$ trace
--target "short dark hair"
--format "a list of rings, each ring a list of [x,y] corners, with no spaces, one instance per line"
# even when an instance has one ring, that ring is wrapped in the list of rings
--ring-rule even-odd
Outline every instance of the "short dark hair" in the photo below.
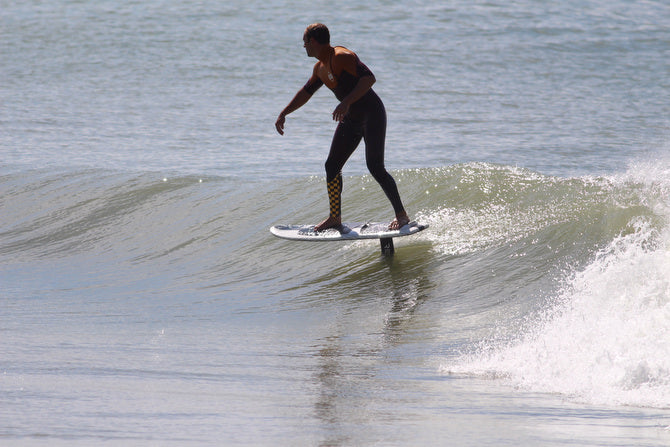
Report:
[[[309,25],[305,31],[305,37],[308,39],[312,37],[320,44],[330,44],[330,35],[327,26],[321,23],[315,23],[310,25]]]

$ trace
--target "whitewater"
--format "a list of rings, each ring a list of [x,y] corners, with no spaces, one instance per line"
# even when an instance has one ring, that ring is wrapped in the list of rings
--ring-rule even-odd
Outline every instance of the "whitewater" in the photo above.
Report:
[[[670,399],[667,388],[670,381],[668,317],[670,310],[670,243],[668,227],[668,182],[658,180],[668,178],[667,167],[638,166],[634,172],[611,179],[611,185],[634,185],[634,192],[626,187],[626,195],[633,195],[653,213],[645,217],[628,215],[626,226],[613,239],[595,252],[583,268],[567,271],[560,289],[548,300],[545,308],[524,317],[513,336],[507,327],[505,336],[480,342],[475,353],[460,358],[454,366],[442,366],[446,373],[465,373],[503,379],[520,388],[564,395],[576,400],[604,405],[627,405],[666,408]]]

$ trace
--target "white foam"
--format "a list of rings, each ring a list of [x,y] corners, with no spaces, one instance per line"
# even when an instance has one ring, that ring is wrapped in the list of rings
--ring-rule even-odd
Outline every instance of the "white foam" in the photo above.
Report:
[[[661,228],[649,219],[639,218],[630,223],[633,231],[616,238],[598,254],[590,265],[567,280],[551,307],[514,342],[494,341],[483,343],[477,353],[463,357],[442,367],[445,372],[478,375],[509,380],[513,385],[527,390],[562,394],[580,401],[599,404],[645,406],[670,409],[670,230],[666,213]],[[646,182],[649,177],[636,170],[637,179],[654,189],[652,206],[658,212],[667,213],[667,198],[663,192],[668,185],[668,171],[653,173],[654,181]]]

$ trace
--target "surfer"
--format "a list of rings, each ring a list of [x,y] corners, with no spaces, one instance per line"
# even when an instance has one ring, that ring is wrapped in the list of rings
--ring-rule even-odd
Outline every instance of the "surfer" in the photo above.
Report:
[[[361,62],[356,54],[344,47],[330,45],[330,36],[328,28],[324,24],[316,23],[307,27],[303,35],[304,47],[308,56],[317,58],[311,77],[279,115],[275,124],[278,133],[283,135],[286,116],[306,104],[315,92],[324,84],[333,91],[339,102],[332,115],[334,120],[338,122],[325,165],[330,215],[315,227],[315,232],[341,226],[341,212],[342,168],[363,138],[365,142],[367,166],[371,174],[380,185],[393,206],[396,216],[389,226],[389,230],[396,230],[409,223],[410,219],[401,201],[396,183],[384,167],[384,151],[386,127],[386,113],[382,101],[371,88],[376,80],[372,72]]]

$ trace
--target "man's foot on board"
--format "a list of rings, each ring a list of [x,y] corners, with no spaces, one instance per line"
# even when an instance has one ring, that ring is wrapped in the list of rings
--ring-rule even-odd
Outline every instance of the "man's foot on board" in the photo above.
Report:
[[[319,224],[314,227],[314,231],[317,232],[332,228],[337,228],[341,227],[341,218],[338,218],[330,216]]]
[[[395,219],[391,222],[388,228],[391,231],[398,230],[404,226],[410,223],[410,219],[406,212],[397,215]]]

